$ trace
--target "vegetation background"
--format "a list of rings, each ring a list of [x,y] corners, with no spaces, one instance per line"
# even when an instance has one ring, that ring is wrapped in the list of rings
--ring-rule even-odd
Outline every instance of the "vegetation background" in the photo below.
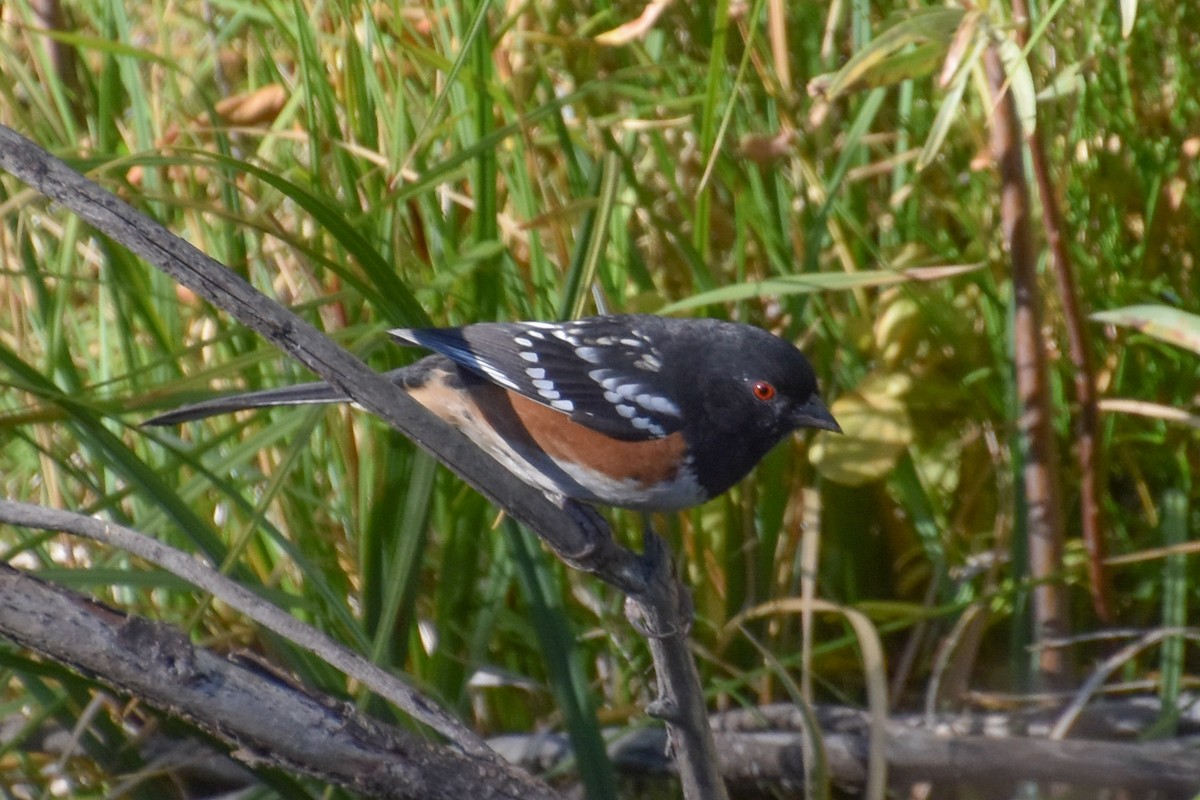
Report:
[[[689,514],[658,518],[694,588],[700,669],[715,708],[790,698],[805,660],[817,699],[861,705],[866,680],[887,678],[893,708],[961,707],[1035,689],[1012,352],[1013,284],[1000,230],[997,174],[986,149],[992,112],[976,42],[1009,40],[1009,83],[1044,145],[1085,312],[1150,303],[1195,310],[1200,299],[1200,10],[1195,3],[1089,3],[1067,0],[1033,6],[1031,46],[1018,46],[1011,7],[769,1],[661,4],[654,20],[639,3],[250,1],[10,3],[0,8],[0,121],[62,156],[385,370],[416,357],[386,342],[386,327],[557,318],[605,310],[713,314],[757,324],[797,342],[811,358],[850,435],[799,438],[778,448],[743,486]],[[306,381],[304,373],[157,272],[4,176],[0,195],[0,482],[4,496],[108,517],[213,560],[297,615],[415,682],[485,732],[566,729],[594,765],[600,725],[640,725],[653,688],[646,645],[623,621],[620,596],[558,564],[486,503],[377,421],[348,409],[283,410],[214,419],[164,431],[137,428],[148,415],[212,393]],[[1068,591],[1075,673],[1113,650],[1111,638],[1082,636],[1118,627],[1135,635],[1186,624],[1200,602],[1195,577],[1198,355],[1152,336],[1085,322],[1102,408],[1098,455],[1112,616],[1096,616],[1079,528],[1079,471],[1072,457],[1075,366],[1067,356],[1061,296],[1043,279],[1048,366],[1062,470],[1065,552],[1050,581]],[[0,712],[28,723],[0,747],[0,785],[78,797],[163,796],[171,781],[142,769],[130,722],[153,712],[99,696],[90,680],[0,644]],[[65,537],[0,530],[3,558],[131,612],[172,622],[212,648],[256,651],[310,685],[369,704],[342,676],[152,567]],[[1165,733],[1197,668],[1178,636],[1125,660],[1110,683],[1163,696]],[[818,596],[866,613],[881,633],[889,662],[863,666],[857,638],[839,617],[817,618],[810,655],[793,599],[813,575]],[[72,759],[40,754],[28,738],[48,719],[70,727],[95,715]],[[318,796],[323,787],[286,780],[261,796]],[[878,55],[843,86],[829,76],[862,52]],[[615,512],[618,534],[637,542],[640,517]],[[804,531],[820,532],[820,550],[802,546]]]

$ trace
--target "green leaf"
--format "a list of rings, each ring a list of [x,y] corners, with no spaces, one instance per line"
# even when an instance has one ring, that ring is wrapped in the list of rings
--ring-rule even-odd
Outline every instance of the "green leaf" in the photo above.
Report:
[[[1009,89],[1012,93],[1017,113],[1024,133],[1027,137],[1036,130],[1037,92],[1029,65],[1019,45],[1011,39],[1005,39],[1000,44],[999,53],[1008,78]]]
[[[1059,99],[1082,91],[1086,84],[1081,74],[1082,68],[1081,63],[1074,63],[1066,66],[1054,77],[1050,84],[1040,91],[1036,97],[1039,102]]]
[[[1162,341],[1200,353],[1200,315],[1185,312],[1172,307],[1160,305],[1138,305],[1091,314],[1091,319],[1099,322],[1132,328]]]
[[[758,297],[772,297],[885,286],[917,280],[932,280],[966,273],[980,268],[983,264],[965,264],[895,270],[872,270],[850,273],[810,273],[775,277],[762,280],[730,285],[682,299],[659,309],[658,313],[667,314],[706,305],[732,302]]]
[[[870,87],[890,85],[916,76],[913,71],[914,64],[905,50],[911,45],[931,45],[932,49],[922,54],[917,63],[926,62],[929,74],[949,47],[953,35],[966,12],[958,8],[924,10],[907,16],[900,22],[887,29],[864,47],[837,72],[820,76],[810,82],[809,91],[830,100],[850,91]],[[903,70],[895,69],[897,62],[904,66]]]
[[[986,41],[981,36],[972,47],[971,55],[966,59],[956,74],[942,103],[917,161],[916,169],[920,171],[929,165],[939,153],[951,126],[957,118],[965,88],[971,72],[971,66],[978,58]]]
[[[1167,629],[1182,630],[1188,623],[1188,594],[1194,588],[1189,580],[1186,559],[1182,553],[1176,552],[1166,557],[1163,565],[1162,626]],[[1163,640],[1160,655],[1160,673],[1162,677],[1161,697],[1163,716],[1161,721],[1173,721],[1178,709],[1185,667],[1184,636],[1176,635]],[[1162,511],[1160,525],[1163,547],[1177,548],[1188,540],[1189,499],[1187,491],[1173,486],[1164,492],[1161,503]]]

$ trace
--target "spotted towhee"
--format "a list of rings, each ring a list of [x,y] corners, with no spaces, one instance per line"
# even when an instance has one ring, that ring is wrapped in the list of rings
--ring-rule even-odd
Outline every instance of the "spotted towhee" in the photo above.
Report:
[[[841,429],[818,395],[814,371],[802,353],[790,343],[753,326],[707,319],[680,319],[646,315],[608,315],[563,322],[487,323],[440,329],[399,329],[389,332],[400,343],[422,346],[437,353],[387,375],[422,405],[458,429],[509,470],[557,500],[574,500],[649,511],[681,509],[720,495],[747,474],[780,439],[796,428]],[[243,409],[281,405],[347,401],[346,396],[323,382],[213,399],[155,417],[144,424],[167,425]]]

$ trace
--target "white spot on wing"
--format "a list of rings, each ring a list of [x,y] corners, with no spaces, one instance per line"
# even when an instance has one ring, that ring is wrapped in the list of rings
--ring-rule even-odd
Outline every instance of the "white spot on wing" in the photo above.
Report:
[[[634,400],[638,395],[649,394],[644,386],[634,383],[623,382],[619,377],[610,377],[601,381],[601,385],[607,390],[614,393],[624,400]]]
[[[630,421],[635,428],[651,432],[658,436],[665,435],[665,428],[653,418],[654,413],[676,417],[680,417],[680,410],[670,399],[658,394],[645,385],[629,380],[615,369],[597,369],[589,372],[589,376],[604,389],[603,398],[611,404],[618,415]],[[642,414],[643,409],[651,415]]]
[[[512,339],[519,345],[526,348],[530,348],[534,345],[532,339],[525,337],[521,336],[517,336]]]
[[[537,364],[539,360],[538,354],[534,352],[526,351],[521,351],[519,354],[520,358],[528,362]]]
[[[550,404],[551,407],[560,411],[569,412],[573,411],[575,407],[573,401],[562,399],[554,399]]]
[[[476,363],[479,369],[488,377],[496,383],[507,388],[515,390],[519,390],[518,386],[502,372],[493,366],[485,362],[477,361]]]
[[[535,367],[530,367],[525,370],[526,374],[533,380],[539,380],[544,378],[546,373],[545,368]]]
[[[661,369],[662,363],[656,356],[650,353],[643,353],[634,363],[635,366],[646,371],[653,372],[657,372]]]
[[[575,348],[575,353],[579,358],[592,364],[599,364],[603,358],[598,348],[589,346],[583,346]]]
[[[532,383],[538,391],[539,395],[548,400],[556,400],[561,397],[561,393],[556,389],[555,384],[552,380],[540,379],[542,380],[533,380]]]
[[[652,393],[640,393],[633,399],[644,408],[649,411],[665,414],[676,417],[680,417],[680,410],[674,403],[667,398],[661,395]]]

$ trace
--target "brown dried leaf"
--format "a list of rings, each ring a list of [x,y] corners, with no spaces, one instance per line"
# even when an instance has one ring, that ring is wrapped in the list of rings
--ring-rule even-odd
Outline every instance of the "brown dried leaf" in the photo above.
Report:
[[[280,84],[270,84],[252,92],[229,97],[215,103],[215,111],[222,120],[229,125],[245,127],[262,125],[273,121],[285,105],[287,98],[287,90]]]
[[[619,46],[644,37],[653,27],[659,17],[674,0],[655,0],[646,6],[642,13],[638,18],[596,36],[595,40],[598,44],[606,46]]]
[[[753,134],[744,136],[739,144],[739,150],[744,157],[760,165],[772,163],[788,155],[791,151],[792,144],[796,137],[795,131],[785,130],[773,135]]]
[[[978,11],[968,11],[964,16],[956,32],[946,55],[939,81],[939,86],[944,89],[949,86],[961,67],[964,57],[975,40],[979,30],[979,24],[982,18],[982,13]]]

